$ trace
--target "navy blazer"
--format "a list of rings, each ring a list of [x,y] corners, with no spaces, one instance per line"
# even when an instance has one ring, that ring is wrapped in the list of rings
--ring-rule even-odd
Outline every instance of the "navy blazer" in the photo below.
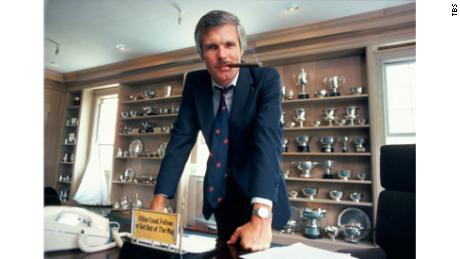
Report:
[[[283,130],[280,120],[281,112],[281,93],[280,76],[275,68],[241,68],[234,92],[230,118],[229,167],[229,172],[235,179],[245,196],[249,198],[258,197],[273,200],[273,217],[272,226],[277,229],[281,229],[290,217],[290,208],[285,183],[281,173],[280,163],[282,150]],[[174,124],[164,158],[162,162],[156,184],[155,193],[165,194],[169,197],[174,197],[178,182],[190,153],[196,141],[198,131],[201,130],[208,146],[211,147],[211,138],[214,116],[212,98],[212,84],[210,74],[205,70],[189,72],[186,76],[179,115]]]

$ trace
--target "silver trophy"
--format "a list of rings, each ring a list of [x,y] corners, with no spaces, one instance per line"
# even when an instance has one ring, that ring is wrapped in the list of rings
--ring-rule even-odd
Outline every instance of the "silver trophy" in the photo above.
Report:
[[[330,107],[325,109],[324,110],[325,117],[324,115],[323,119],[328,122],[329,122],[329,126],[332,126],[332,122],[335,121],[335,115],[334,117],[335,109],[334,107]]]
[[[342,148],[342,152],[349,152],[348,144],[349,138],[348,136],[343,136],[345,137],[342,137],[341,141],[343,145]]]
[[[310,152],[309,145],[310,137],[307,135],[301,135],[296,137],[296,140],[298,144],[297,148],[297,152]]]
[[[333,160],[324,160],[322,164],[322,166],[325,170],[325,174],[323,176],[324,179],[333,179],[334,177],[332,173],[332,168],[335,164],[335,161]]]
[[[320,143],[323,145],[321,149],[322,152],[330,153],[334,152],[334,148],[333,147],[335,140],[336,139],[332,136],[322,136],[324,137],[320,137]]]
[[[359,136],[361,137],[356,137],[354,141],[355,147],[355,151],[358,152],[366,152],[366,148],[364,147],[365,141],[364,137],[363,137]]]
[[[303,128],[303,123],[306,119],[305,109],[303,108],[299,108],[295,110],[296,114],[293,117],[293,119],[297,122],[299,122],[299,127]]]
[[[287,99],[289,100],[293,100],[294,98],[294,91],[291,89],[289,89],[287,93]]]
[[[138,193],[135,194],[135,198],[132,202],[132,208],[142,208],[143,203],[142,202],[139,198],[139,197]]]
[[[345,108],[346,113],[345,118],[345,119],[350,121],[349,125],[353,126],[354,124],[355,126],[354,120],[356,120],[358,116],[357,113],[358,106],[349,106]]]
[[[281,88],[282,98],[281,100],[285,100],[286,94],[286,86],[283,85]]]
[[[283,152],[288,152],[288,148],[287,144],[289,143],[289,140],[285,138],[283,138],[283,145],[282,143],[283,148]]]
[[[304,234],[307,238],[316,239],[321,238],[320,227],[316,221],[320,220],[325,217],[326,213],[326,210],[324,209],[319,208],[315,209],[309,208],[305,208],[302,212],[302,218],[306,221],[305,225]]]
[[[303,161],[299,162],[292,162],[292,164],[295,164],[297,169],[302,172],[300,175],[300,177],[307,178],[311,176],[310,171],[315,167],[319,165],[319,163],[318,162],[308,161]]]
[[[336,226],[330,225],[328,225],[324,227],[324,231],[329,237],[332,241],[335,241],[335,238],[338,236],[339,232],[339,228]]]
[[[284,119],[285,115],[285,112],[282,112],[280,119],[280,121],[284,128],[285,125],[285,121]]]
[[[306,73],[304,68],[303,67],[301,71],[299,74],[295,75],[294,74],[296,81],[296,85],[300,86],[301,87],[301,91],[298,95],[299,100],[300,99],[304,99],[309,98],[309,96],[307,92],[305,90],[305,86],[306,86],[308,82],[307,73]]]
[[[330,90],[329,96],[340,96],[340,92],[338,90],[339,86],[345,83],[345,79],[343,76],[339,76],[335,75],[334,76],[326,77],[323,81],[329,86]]]

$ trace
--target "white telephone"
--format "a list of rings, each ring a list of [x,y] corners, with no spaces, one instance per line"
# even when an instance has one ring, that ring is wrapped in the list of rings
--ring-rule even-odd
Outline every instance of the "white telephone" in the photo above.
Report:
[[[52,251],[65,250],[79,248],[83,251],[88,253],[101,251],[115,247],[117,244],[120,248],[123,244],[121,237],[130,237],[130,233],[118,233],[119,224],[115,222],[111,222],[106,218],[82,208],[62,206],[45,206],[44,212],[45,220],[44,228],[45,252]],[[109,224],[114,224],[118,226],[112,229],[112,236],[116,242],[111,242],[110,232],[110,228]]]

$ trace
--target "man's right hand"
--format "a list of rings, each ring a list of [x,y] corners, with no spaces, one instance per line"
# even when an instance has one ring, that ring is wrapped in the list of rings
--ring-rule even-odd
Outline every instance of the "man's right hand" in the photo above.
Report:
[[[150,206],[150,210],[160,212],[166,212],[165,204],[166,200],[166,197],[160,194],[156,194],[152,200]]]

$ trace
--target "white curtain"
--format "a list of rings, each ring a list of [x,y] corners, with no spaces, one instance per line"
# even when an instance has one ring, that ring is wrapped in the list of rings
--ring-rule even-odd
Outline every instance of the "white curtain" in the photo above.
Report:
[[[99,162],[100,160],[98,152],[97,145],[93,144],[90,152],[90,156],[89,161],[85,169],[81,183],[74,198],[77,201],[81,204],[94,205],[109,205],[108,191],[105,175],[103,171]]]

